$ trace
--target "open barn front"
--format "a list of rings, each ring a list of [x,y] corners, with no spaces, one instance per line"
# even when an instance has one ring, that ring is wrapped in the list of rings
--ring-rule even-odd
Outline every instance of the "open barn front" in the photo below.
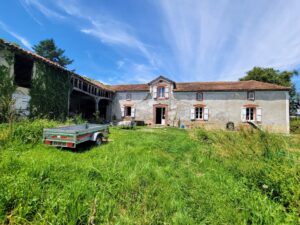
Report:
[[[90,120],[94,118],[94,114],[96,111],[96,107],[95,98],[93,97],[78,91],[74,90],[73,90],[70,95],[70,103],[69,112],[70,116],[73,116],[81,114],[81,116],[85,119]]]
[[[106,123],[111,121],[111,101],[107,99],[101,99],[98,104],[99,117],[101,122]]]

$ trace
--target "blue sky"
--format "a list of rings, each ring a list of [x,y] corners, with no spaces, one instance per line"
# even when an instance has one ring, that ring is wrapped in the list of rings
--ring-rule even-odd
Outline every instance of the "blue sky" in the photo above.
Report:
[[[43,39],[54,38],[58,46],[66,50],[66,55],[74,59],[74,63],[69,67],[79,73],[108,84],[129,83],[141,83],[150,81],[158,75],[162,74],[176,81],[203,81],[236,80],[255,66],[272,67],[282,70],[300,70],[300,0],[246,0],[242,1],[228,0],[132,0],[111,0],[107,1],[87,0],[11,0],[2,2],[0,10],[0,37],[19,44],[28,49]],[[295,80],[300,91],[300,75]]]

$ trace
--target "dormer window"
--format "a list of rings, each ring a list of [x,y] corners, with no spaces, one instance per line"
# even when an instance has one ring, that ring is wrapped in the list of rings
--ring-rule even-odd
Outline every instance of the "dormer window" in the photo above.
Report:
[[[126,93],[126,100],[130,101],[132,97],[131,93]]]
[[[161,86],[162,87],[158,87],[157,92],[158,90],[158,97],[160,98],[164,98],[165,96],[165,87]]]
[[[203,93],[201,92],[197,92],[196,95],[196,100],[199,101],[203,101]]]
[[[247,100],[249,100],[254,101],[255,99],[255,92],[253,91],[248,91],[247,94]]]

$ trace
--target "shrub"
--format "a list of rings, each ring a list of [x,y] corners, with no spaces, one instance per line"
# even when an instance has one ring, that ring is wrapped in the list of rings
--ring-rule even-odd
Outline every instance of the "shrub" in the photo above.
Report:
[[[296,118],[292,119],[291,118],[290,125],[290,129],[291,133],[298,134],[300,134],[300,119]]]
[[[26,144],[35,144],[41,140],[43,131],[44,128],[48,128],[55,127],[63,124],[61,123],[56,121],[44,119],[28,120],[27,119],[16,123],[13,125],[13,129],[11,135],[10,133],[8,125],[1,125],[0,128],[0,145],[4,145],[8,143],[10,141],[14,141]]]

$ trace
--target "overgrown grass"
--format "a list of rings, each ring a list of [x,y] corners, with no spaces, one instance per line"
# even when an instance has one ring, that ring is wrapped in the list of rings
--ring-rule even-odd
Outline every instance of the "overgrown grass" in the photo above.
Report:
[[[244,131],[240,133],[216,132],[209,132],[202,130],[189,131],[169,128],[161,129],[138,128],[134,130],[111,129],[110,143],[84,151],[80,149],[76,152],[48,147],[33,141],[38,144],[6,144],[0,152],[0,222],[16,224],[112,224],[294,224],[299,223],[299,157],[298,152],[300,145],[291,142],[288,138],[269,134]],[[6,129],[0,127],[1,131]]]

